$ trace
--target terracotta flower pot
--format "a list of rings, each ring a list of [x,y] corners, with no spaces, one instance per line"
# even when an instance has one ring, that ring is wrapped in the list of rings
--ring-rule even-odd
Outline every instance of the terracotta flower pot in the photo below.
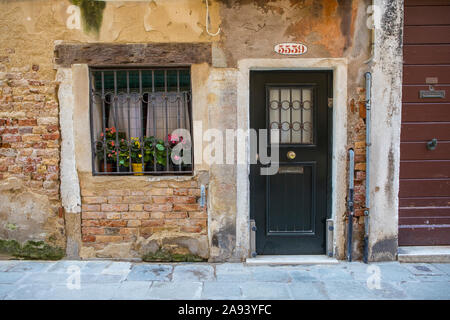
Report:
[[[132,163],[132,167],[134,174],[134,175],[138,175],[140,176],[144,174],[142,173],[144,170],[144,165],[141,163]]]
[[[116,171],[114,169],[114,163],[106,163],[106,164],[102,161],[101,163],[100,161],[99,171],[102,172],[112,172]]]

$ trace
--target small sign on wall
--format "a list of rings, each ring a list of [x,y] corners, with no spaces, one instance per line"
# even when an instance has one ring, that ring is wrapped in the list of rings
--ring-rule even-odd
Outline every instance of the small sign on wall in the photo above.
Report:
[[[301,43],[279,43],[281,44],[277,44],[274,48],[274,51],[279,54],[288,55],[301,55],[306,53],[307,51],[307,46]]]

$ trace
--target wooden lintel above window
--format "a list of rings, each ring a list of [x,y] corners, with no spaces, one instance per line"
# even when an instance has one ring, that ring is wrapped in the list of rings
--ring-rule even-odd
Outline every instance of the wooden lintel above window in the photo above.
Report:
[[[73,64],[85,64],[99,66],[114,66],[125,65],[129,66],[134,65],[169,66],[186,65],[202,63],[212,64],[212,56],[211,43],[156,43],[134,44],[93,43],[87,43],[83,44],[75,43],[60,43],[55,46],[55,62],[58,66],[65,67],[69,67]]]

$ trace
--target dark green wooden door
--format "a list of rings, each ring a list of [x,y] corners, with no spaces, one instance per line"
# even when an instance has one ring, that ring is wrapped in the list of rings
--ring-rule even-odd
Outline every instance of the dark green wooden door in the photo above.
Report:
[[[254,164],[250,167],[251,216],[255,221],[257,229],[256,234],[256,254],[325,254],[325,227],[328,209],[329,169],[328,165],[330,138],[329,124],[332,110],[328,107],[328,99],[331,95],[331,72],[325,71],[252,71],[250,77],[250,126],[254,129],[279,129],[279,169],[275,175],[261,175],[261,167],[267,166],[260,163]],[[263,150],[256,149],[260,154]]]

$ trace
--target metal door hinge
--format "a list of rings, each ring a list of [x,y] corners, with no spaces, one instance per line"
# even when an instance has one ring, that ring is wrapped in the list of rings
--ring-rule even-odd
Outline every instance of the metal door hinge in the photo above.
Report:
[[[333,107],[333,98],[328,98],[328,107],[331,108]]]

